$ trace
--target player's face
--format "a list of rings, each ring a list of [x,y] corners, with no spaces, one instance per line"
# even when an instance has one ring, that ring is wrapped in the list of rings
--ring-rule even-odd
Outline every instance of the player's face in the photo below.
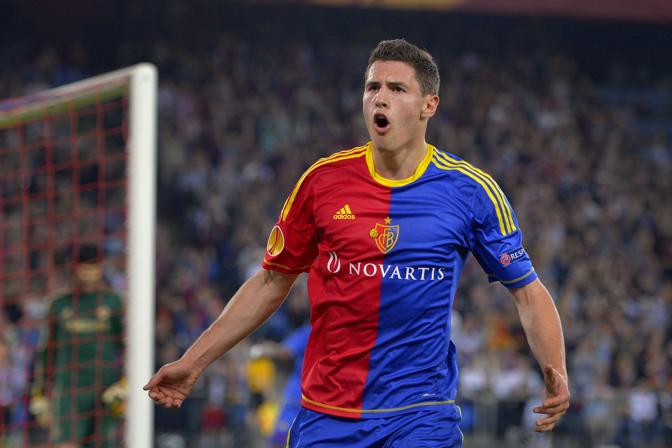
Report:
[[[376,61],[371,66],[366,75],[363,99],[363,112],[368,132],[376,148],[386,150],[394,150],[412,145],[424,144],[427,121],[434,113],[438,104],[438,95],[423,95],[421,87],[416,77],[415,69],[407,63],[396,61]]]
[[[97,263],[79,263],[76,268],[76,273],[77,279],[80,285],[86,290],[95,288],[99,283],[102,279],[103,275],[102,266]]]

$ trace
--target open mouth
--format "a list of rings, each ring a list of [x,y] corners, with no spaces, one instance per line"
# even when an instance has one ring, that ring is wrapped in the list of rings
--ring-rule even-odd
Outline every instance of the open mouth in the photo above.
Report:
[[[374,116],[374,120],[373,120],[375,127],[378,132],[384,132],[389,128],[390,124],[390,123],[387,117],[383,114],[375,114]]]

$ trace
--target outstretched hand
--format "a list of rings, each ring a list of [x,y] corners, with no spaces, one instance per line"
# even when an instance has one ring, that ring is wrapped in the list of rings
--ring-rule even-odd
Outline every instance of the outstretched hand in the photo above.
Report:
[[[190,393],[200,374],[179,360],[165,365],[150,379],[150,381],[142,388],[148,392],[150,398],[163,407],[170,408],[180,407],[182,403]]]
[[[567,411],[569,407],[570,395],[567,378],[565,377],[549,364],[544,369],[544,381],[546,389],[546,398],[541,406],[534,407],[533,412],[540,414],[546,414],[547,416],[536,421],[535,431],[540,432],[547,432],[552,430],[560,419]]]

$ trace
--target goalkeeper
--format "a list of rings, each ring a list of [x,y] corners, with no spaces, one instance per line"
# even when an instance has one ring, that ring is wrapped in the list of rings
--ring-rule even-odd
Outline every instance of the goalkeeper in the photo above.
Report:
[[[105,289],[103,285],[103,272],[98,246],[84,245],[80,249],[75,265],[75,286],[71,292],[59,296],[51,302],[42,347],[37,357],[35,381],[30,407],[38,422],[43,426],[50,428],[50,439],[56,448],[105,447],[119,447],[118,429],[125,402],[125,382],[122,378],[120,361],[122,353],[122,300],[118,295]]]

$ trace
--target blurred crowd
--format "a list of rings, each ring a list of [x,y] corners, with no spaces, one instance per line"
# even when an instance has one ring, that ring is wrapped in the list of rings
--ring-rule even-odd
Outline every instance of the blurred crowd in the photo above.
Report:
[[[642,82],[641,72],[616,61],[599,77],[570,54],[512,49],[509,56],[485,54],[464,43],[459,50],[421,41],[436,57],[442,76],[439,113],[430,123],[428,141],[471,162],[497,179],[517,213],[524,235],[524,243],[538,273],[556,300],[564,326],[573,404],[555,437],[569,446],[671,446],[672,436],[672,212],[672,78],[651,74]],[[260,267],[266,237],[296,179],[317,158],[367,141],[361,113],[362,80],[369,51],[378,41],[329,42],[259,41],[221,32],[206,49],[190,48],[172,40],[152,44],[147,58],[159,67],[159,184],[158,188],[156,366],[175,360],[219,313],[236,287]],[[530,407],[541,398],[543,384],[537,367],[530,355],[511,297],[501,285],[491,285],[477,264],[470,260],[465,270],[454,307],[453,328],[460,361],[460,390],[466,435],[491,437],[517,444],[530,434],[534,419]],[[254,342],[280,341],[305,322],[309,313],[304,280],[294,289],[281,309],[256,333],[210,367],[191,399],[178,411],[157,410],[157,438],[165,446],[261,446],[281,401],[280,388],[289,366],[250,360],[250,347]],[[23,65],[0,73],[0,97],[16,96],[83,77],[76,48],[68,57],[48,48]],[[15,401],[11,358],[12,336],[23,321],[0,315],[0,415]],[[121,64],[133,56],[120,54]]]

